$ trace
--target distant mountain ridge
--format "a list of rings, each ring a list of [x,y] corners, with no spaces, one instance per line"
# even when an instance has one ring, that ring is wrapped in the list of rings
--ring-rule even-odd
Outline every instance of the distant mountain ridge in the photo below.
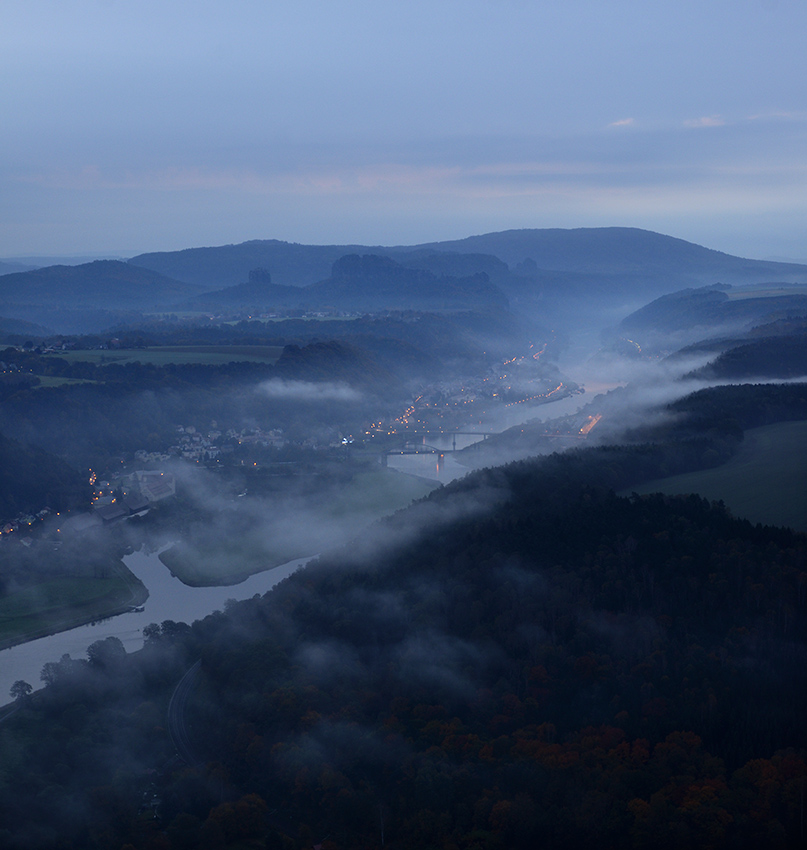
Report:
[[[468,237],[464,239],[420,245],[420,249],[494,254],[510,265],[532,258],[539,269],[566,271],[606,273],[627,273],[646,272],[653,269],[664,273],[673,266],[678,273],[699,275],[723,270],[737,274],[747,273],[756,275],[762,270],[774,280],[783,280],[793,273],[802,277],[807,271],[807,266],[741,258],[677,238],[638,228],[617,227],[566,229],[519,229]]]
[[[34,266],[14,261],[0,261],[0,276],[8,274],[22,272],[32,270]]]
[[[386,256],[374,254],[347,254],[335,262],[329,279],[306,287],[306,295],[322,303],[333,304],[343,309],[365,310],[378,309],[464,309],[485,306],[506,306],[507,300],[501,291],[491,283],[486,272],[478,272],[464,277],[440,276],[426,269],[408,268]]]
[[[444,275],[463,276],[486,270],[497,284],[491,269],[496,266],[501,273],[512,271],[527,276],[566,273],[588,276],[626,276],[648,283],[657,281],[662,285],[651,288],[654,294],[701,283],[807,282],[807,266],[735,257],[676,238],[636,228],[610,227],[602,228],[512,230],[414,246],[304,245],[273,240],[255,240],[237,245],[186,249],[181,251],[144,254],[131,258],[130,263],[157,271],[176,280],[219,288],[244,282],[250,270],[260,266],[269,270],[276,285],[305,286],[328,278],[333,262],[347,254],[372,254],[393,257],[399,264],[437,271],[434,264],[442,262]],[[450,265],[452,253],[464,265],[461,273]],[[470,263],[468,255],[477,255]]]
[[[507,307],[507,298],[499,288],[492,284],[486,272],[476,272],[463,277],[439,276],[430,270],[407,267],[386,256],[374,254],[347,254],[334,261],[328,278],[303,287],[284,286],[273,283],[269,272],[264,269],[253,269],[249,274],[249,282],[199,295],[193,300],[200,305],[212,304],[234,307],[245,304],[260,308],[298,308],[314,310],[328,308],[348,311],[473,309],[483,307]]]
[[[679,290],[718,284],[807,283],[807,266],[739,258],[671,237],[637,228],[606,228],[514,230],[412,246],[303,245],[272,240],[255,240],[241,244],[141,255],[128,261],[100,260],[75,266],[59,265],[0,276],[0,297],[5,317],[37,323],[64,333],[93,332],[123,324],[135,324],[150,312],[245,310],[265,308],[375,312],[381,310],[481,310],[508,308],[526,321],[557,324],[561,329],[601,328],[656,298]]]
[[[366,246],[304,245],[276,240],[252,240],[241,244],[216,247],[187,248],[179,251],[142,254],[130,259],[129,264],[153,270],[177,280],[211,289],[237,285],[246,281],[251,270],[262,267],[270,271],[276,285],[302,286],[322,280],[329,276],[333,263],[343,255],[353,253],[368,253],[375,250]]]

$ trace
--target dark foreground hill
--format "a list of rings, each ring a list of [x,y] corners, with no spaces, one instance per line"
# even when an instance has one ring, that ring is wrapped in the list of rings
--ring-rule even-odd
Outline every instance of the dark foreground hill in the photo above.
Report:
[[[262,840],[263,846],[357,848],[388,847],[579,848],[743,848],[800,846],[800,788],[807,775],[803,724],[805,622],[800,573],[805,541],[784,531],[751,528],[697,498],[618,499],[594,488],[565,486],[560,499],[543,481],[533,466],[523,465],[475,479],[474,486],[438,496],[418,508],[432,530],[398,549],[330,557],[269,593],[189,627],[173,622],[149,628],[147,648],[128,658],[112,640],[94,645],[89,662],[63,660],[48,666],[50,687],[3,741],[4,768],[18,780],[3,790],[5,847],[115,848],[159,833],[166,848],[239,846],[238,841]],[[148,773],[171,756],[159,692],[198,656],[202,664],[189,698],[171,721],[187,732],[185,755],[201,763]],[[387,532],[410,535],[401,518]],[[155,799],[157,822],[141,801]]]
[[[23,513],[35,513],[46,507],[56,510],[65,510],[86,504],[90,497],[90,487],[79,473],[62,460],[37,447],[26,445],[0,434],[0,520],[9,520]]]
[[[807,729],[802,722],[807,681],[807,539],[788,530],[754,526],[697,497],[617,497],[607,489],[657,473],[680,453],[685,462],[696,460],[720,416],[754,412],[762,399],[792,402],[798,388],[746,388],[710,393],[690,398],[683,406],[701,411],[700,437],[677,444],[607,447],[487,470],[450,485],[384,523],[350,547],[322,558],[265,595],[239,603],[190,626],[169,621],[147,627],[145,650],[128,656],[115,638],[93,643],[87,662],[64,658],[42,671],[47,686],[0,728],[2,846],[80,848],[159,847],[396,848],[623,848],[741,850],[803,847],[802,792],[807,782]],[[192,671],[169,708],[168,696],[185,671]],[[176,756],[170,728],[186,761]]]

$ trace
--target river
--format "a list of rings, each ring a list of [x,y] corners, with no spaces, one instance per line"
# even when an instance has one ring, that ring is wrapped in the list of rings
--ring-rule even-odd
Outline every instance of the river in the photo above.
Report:
[[[25,643],[0,651],[0,706],[7,701],[11,685],[18,680],[28,681],[35,689],[41,687],[40,674],[45,662],[58,661],[65,652],[73,658],[86,658],[86,648],[94,642],[112,636],[119,638],[128,652],[140,649],[143,645],[142,628],[150,623],[171,620],[190,623],[222,608],[228,599],[242,600],[267,591],[307,562],[311,558],[298,559],[250,577],[240,584],[223,587],[194,588],[185,585],[172,575],[159,559],[159,552],[140,549],[123,559],[128,568],[143,582],[150,594],[142,612],[131,612]]]
[[[85,658],[88,645],[111,636],[119,638],[128,652],[135,651],[143,646],[142,628],[148,624],[171,620],[190,623],[222,608],[227,599],[241,600],[267,591],[310,559],[298,559],[250,577],[241,584],[223,587],[191,588],[176,579],[162,563],[155,551],[148,552],[141,549],[123,558],[127,566],[143,583],[150,593],[142,612],[132,612],[56,634],[0,651],[0,705],[4,704],[12,684],[20,679],[40,688],[40,673],[45,663],[59,660],[65,652],[74,658]],[[451,456],[451,448],[461,449],[485,438],[483,434],[432,435],[424,441],[433,448],[445,450],[443,457],[431,452],[388,456],[388,467],[445,484],[470,472]],[[619,384],[589,385],[586,392],[541,405],[517,405],[507,411],[506,419],[488,427],[490,431],[499,431],[534,418],[548,419],[572,413],[596,395]]]
[[[451,454],[452,448],[461,449],[483,440],[484,434],[463,433],[455,436],[450,434],[442,435],[435,434],[418,440],[432,448],[445,450],[443,457],[426,449],[416,454],[390,454],[387,459],[387,466],[402,472],[437,481],[444,484],[463,476],[472,470],[456,461]],[[624,382],[616,383],[594,382],[586,384],[583,392],[563,397],[555,401],[512,406],[498,413],[486,424],[479,423],[479,431],[499,432],[535,419],[548,420],[572,414],[588,403],[597,395],[625,385]]]

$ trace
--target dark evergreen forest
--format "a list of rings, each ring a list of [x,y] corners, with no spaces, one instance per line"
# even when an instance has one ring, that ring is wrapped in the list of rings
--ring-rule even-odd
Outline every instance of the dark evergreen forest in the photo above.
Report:
[[[12,848],[377,848],[653,847],[742,848],[804,846],[807,732],[803,723],[807,682],[807,538],[785,529],[755,526],[698,497],[618,497],[614,492],[663,474],[720,462],[755,424],[805,416],[805,385],[717,388],[675,403],[681,418],[631,445],[581,450],[477,472],[384,521],[350,546],[324,556],[271,591],[189,625],[168,621],[148,627],[145,649],[128,656],[115,638],[93,644],[87,662],[65,658],[45,666],[43,690],[28,696],[20,684],[14,714],[0,725],[0,844]]]

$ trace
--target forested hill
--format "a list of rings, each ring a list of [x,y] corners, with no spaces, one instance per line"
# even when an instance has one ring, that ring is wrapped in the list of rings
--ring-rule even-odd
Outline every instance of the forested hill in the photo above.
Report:
[[[50,329],[34,323],[16,319],[9,319],[0,317],[0,337],[5,343],[14,342],[19,338],[20,342],[46,336],[53,333]]]
[[[730,286],[715,285],[678,291],[658,298],[627,316],[620,324],[622,331],[643,344],[661,339],[693,339],[710,335],[736,333],[743,328],[807,315],[807,285],[735,288]]]
[[[709,380],[726,378],[747,380],[748,378],[783,379],[802,378],[807,375],[807,330],[787,336],[779,336],[753,340],[735,346],[720,354],[714,361],[694,372],[692,376],[705,378]]]
[[[48,506],[54,510],[64,510],[86,504],[90,497],[90,488],[77,471],[58,458],[38,448],[25,445],[0,434],[0,520],[11,519],[25,512],[37,512]]]
[[[5,846],[78,848],[255,846],[341,850],[366,847],[559,848],[748,850],[803,847],[802,792],[807,782],[807,729],[803,722],[807,675],[807,538],[787,530],[752,525],[697,497],[616,497],[608,488],[658,474],[675,461],[698,463],[703,446],[692,438],[673,444],[583,450],[486,470],[443,488],[345,548],[323,557],[267,594],[239,603],[190,626],[169,621],[147,627],[145,651],[128,656],[112,638],[92,645],[89,662],[66,659],[45,666],[47,686],[3,726],[0,810]],[[732,424],[696,395],[683,408],[705,410],[700,422],[723,439],[751,409],[752,389],[730,395]],[[171,727],[184,734],[185,766],[175,758],[163,713],[175,684],[191,668],[190,689],[169,711]],[[802,405],[796,387],[765,388],[767,416],[788,399]]]
[[[178,423],[216,420],[235,424],[265,418],[268,408],[279,427],[290,427],[298,414],[310,420],[342,421],[346,416],[356,428],[374,406],[399,391],[399,381],[373,356],[345,342],[334,340],[287,346],[276,363],[235,361],[217,365],[194,363],[179,364],[70,362],[56,356],[6,350],[3,356],[18,363],[27,375],[70,380],[55,387],[6,386],[0,413],[0,430],[21,441],[44,448],[76,465],[104,468],[112,458],[143,447],[169,445]],[[262,382],[274,380],[350,386],[352,402],[329,403],[321,398],[315,410],[290,398],[282,399],[257,391]]]
[[[198,699],[191,715],[207,757],[222,761],[238,788],[272,802],[274,838],[329,835],[335,847],[362,847],[379,838],[379,810],[384,815],[385,845],[398,848],[435,846],[532,848],[538,835],[544,847],[756,847],[777,833],[783,846],[797,847],[800,835],[798,788],[805,778],[803,711],[805,644],[804,537],[739,522],[699,499],[620,499],[580,482],[583,465],[558,458],[492,470],[435,494],[415,509],[430,531],[412,540],[405,514],[385,529],[398,548],[368,548],[326,558],[264,599],[237,606],[238,634],[223,619],[200,627],[205,700]]]
[[[121,309],[126,308],[151,309],[156,305],[170,303],[198,292],[197,288],[168,278],[164,275],[123,262],[111,260],[99,260],[76,266],[53,266],[0,276],[0,296],[6,304],[12,304],[75,308],[84,306]]]

